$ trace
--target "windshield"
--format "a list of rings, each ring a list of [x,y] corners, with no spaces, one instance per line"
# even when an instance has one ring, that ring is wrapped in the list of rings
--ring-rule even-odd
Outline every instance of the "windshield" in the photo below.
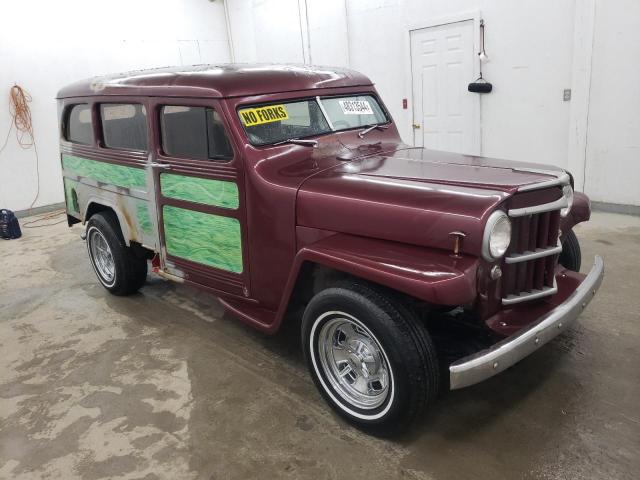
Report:
[[[297,139],[355,128],[361,128],[377,124],[384,124],[389,122],[388,117],[376,99],[371,95],[356,95],[339,97],[320,97],[266,105],[242,107],[238,110],[238,114],[252,145],[266,145],[293,139]]]

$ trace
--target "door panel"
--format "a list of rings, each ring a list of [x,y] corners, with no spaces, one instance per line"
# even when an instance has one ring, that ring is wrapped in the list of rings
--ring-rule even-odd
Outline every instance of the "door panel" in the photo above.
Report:
[[[163,224],[167,254],[188,260],[204,265],[239,274],[243,272],[241,233],[239,221],[235,218],[201,212],[190,209],[176,207],[171,205],[163,205]]]
[[[239,196],[237,184],[233,182],[214,179],[208,179],[169,173],[161,173],[160,178],[161,193],[165,197],[197,203],[225,208],[237,209],[239,205]]]
[[[411,46],[414,117],[414,144],[417,146],[460,153],[479,154],[479,95],[467,91],[467,84],[474,80],[474,62],[477,56],[474,51],[473,32],[473,21],[469,20],[411,31]]]
[[[161,266],[167,272],[218,291],[244,296],[249,296],[246,244],[246,228],[242,173],[241,165],[236,151],[233,159],[228,161],[186,158],[165,154],[161,148],[162,130],[160,119],[162,106],[203,107],[221,111],[216,101],[207,99],[153,99],[154,133],[158,147],[154,152],[154,185],[161,246]],[[190,144],[182,137],[183,142],[173,142],[184,146]],[[176,125],[180,122],[172,121],[165,125]],[[195,129],[188,133],[193,136]]]

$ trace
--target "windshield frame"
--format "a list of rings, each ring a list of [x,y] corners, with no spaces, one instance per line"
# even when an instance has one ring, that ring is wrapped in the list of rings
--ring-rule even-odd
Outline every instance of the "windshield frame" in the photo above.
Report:
[[[278,146],[285,144],[287,139],[281,139],[266,143],[253,143],[245,126],[240,117],[240,110],[251,108],[257,108],[266,106],[301,102],[308,101],[315,101],[326,122],[330,129],[325,132],[299,136],[293,139],[306,139],[325,136],[331,134],[342,132],[365,129],[375,125],[384,125],[389,126],[393,121],[391,116],[379,97],[376,92],[370,91],[358,92],[344,93],[332,95],[311,95],[264,102],[252,103],[244,103],[236,105],[235,110],[236,117],[240,124],[247,140],[250,145],[256,148],[260,148]],[[369,96],[373,98],[384,115],[386,120],[385,122],[375,122],[354,127],[335,129],[332,121],[329,117],[321,100],[329,98],[342,98],[357,97],[360,96]]]

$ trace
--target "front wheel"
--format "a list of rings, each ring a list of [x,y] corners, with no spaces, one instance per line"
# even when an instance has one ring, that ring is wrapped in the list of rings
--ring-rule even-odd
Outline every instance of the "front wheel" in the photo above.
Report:
[[[349,283],[321,291],[308,304],[303,317],[302,342],[309,369],[315,383],[322,395],[335,411],[356,425],[374,433],[389,434],[405,428],[436,397],[439,372],[435,349],[426,330],[416,317],[400,302],[374,288],[355,282]]]
[[[86,237],[87,247],[92,266],[101,284],[111,293],[115,295],[129,295],[139,290],[146,280],[147,272],[147,260],[136,255],[132,248],[126,246],[119,225],[117,218],[112,212],[101,212],[93,215],[87,224]]]
[[[562,246],[562,251],[559,258],[559,263],[568,269],[576,272],[580,272],[581,262],[581,251],[579,242],[573,230],[570,230],[563,235],[561,244]]]

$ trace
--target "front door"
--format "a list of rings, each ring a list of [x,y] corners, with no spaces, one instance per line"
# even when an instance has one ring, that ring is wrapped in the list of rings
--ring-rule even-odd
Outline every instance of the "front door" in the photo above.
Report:
[[[411,45],[414,145],[439,150],[470,154],[480,154],[479,94],[467,92],[467,85],[474,80],[474,64],[478,55],[474,52],[473,31],[473,20],[468,20],[415,30],[411,31]]]
[[[216,100],[170,99],[152,99],[152,130],[157,148],[152,152],[151,167],[156,196],[156,208],[161,250],[161,267],[165,272],[218,291],[244,296],[249,296],[247,262],[245,248],[246,231],[241,163],[233,146]]]

